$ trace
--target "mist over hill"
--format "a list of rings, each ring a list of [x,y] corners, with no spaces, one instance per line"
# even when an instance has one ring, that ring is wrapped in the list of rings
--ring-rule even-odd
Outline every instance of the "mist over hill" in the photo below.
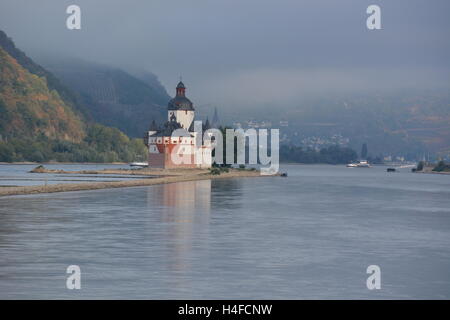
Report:
[[[53,73],[66,85],[79,94],[82,104],[86,106],[94,121],[109,126],[117,128],[132,137],[142,137],[152,120],[161,121],[165,118],[167,102],[171,99],[165,89],[153,73],[138,71],[135,76],[118,68],[67,58],[41,58],[43,65]]]
[[[77,109],[77,104],[73,94],[58,81],[55,77],[40,66],[36,64],[22,52],[16,48],[14,43],[0,30],[0,133],[3,137],[30,138],[42,135],[48,138],[65,140],[79,143],[85,135],[85,127],[81,115]]]
[[[13,42],[4,32],[0,31],[0,162],[27,161],[39,161],[107,162],[126,161],[132,161],[138,156],[144,156],[146,152],[142,139],[130,139],[118,129],[106,127],[92,122],[90,115],[80,100],[79,95],[64,85],[51,73],[35,62],[15,46]]]
[[[444,157],[448,157],[450,153],[450,90],[395,90],[387,92],[362,94],[334,95],[324,94],[322,98],[308,99],[301,99],[294,105],[282,108],[261,106],[260,112],[249,111],[239,118],[228,115],[232,122],[239,121],[246,125],[241,119],[250,119],[259,124],[270,124],[274,128],[280,128],[284,143],[316,148],[324,147],[335,144],[340,144],[351,147],[356,150],[360,150],[362,143],[368,143],[370,153],[374,156],[382,155],[403,156],[412,159],[420,159],[429,154]]]
[[[45,78],[46,84],[50,90],[54,90],[59,93],[60,98],[78,114],[88,120],[90,120],[90,114],[77,98],[76,93],[71,90],[66,86],[62,84],[60,80],[47,70],[40,65],[36,63],[22,51],[16,47],[12,39],[8,37],[4,31],[0,30],[0,47],[18,63],[19,65],[30,73],[42,78]]]

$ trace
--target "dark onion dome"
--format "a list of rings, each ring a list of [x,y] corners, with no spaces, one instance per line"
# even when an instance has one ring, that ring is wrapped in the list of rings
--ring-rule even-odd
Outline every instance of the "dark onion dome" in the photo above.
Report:
[[[168,108],[170,110],[183,110],[194,111],[194,108],[192,103],[188,98],[179,96],[181,97],[176,97],[169,101]]]
[[[184,84],[180,81],[177,86],[176,89],[176,94],[175,98],[171,99],[168,104],[168,110],[181,110],[194,111],[193,103],[185,96],[185,91],[186,89]]]

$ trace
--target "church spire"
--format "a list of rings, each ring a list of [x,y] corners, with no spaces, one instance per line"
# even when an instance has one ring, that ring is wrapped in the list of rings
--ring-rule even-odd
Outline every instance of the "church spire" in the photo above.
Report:
[[[203,131],[209,130],[211,127],[208,117],[207,118],[205,124],[203,126]]]
[[[215,107],[214,113],[211,125],[212,125],[213,128],[218,128],[220,124],[220,120],[219,119],[217,107]]]

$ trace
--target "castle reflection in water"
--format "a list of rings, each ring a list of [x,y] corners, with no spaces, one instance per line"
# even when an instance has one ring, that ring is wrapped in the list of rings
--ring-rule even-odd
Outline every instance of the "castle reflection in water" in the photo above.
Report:
[[[203,222],[207,223],[209,219],[211,204],[211,180],[194,181],[166,184],[162,185],[157,188],[150,188],[147,194],[148,198],[148,205],[154,210],[156,205],[160,213],[162,222],[175,222],[182,223]]]
[[[160,236],[164,238],[165,250],[169,250],[172,254],[165,261],[167,268],[177,271],[191,270],[194,252],[208,252],[210,241],[198,241],[198,239],[205,239],[213,237],[209,229],[215,207],[237,209],[242,198],[241,181],[224,179],[220,181],[203,180],[166,184],[147,188],[147,206],[153,213],[157,212],[158,216],[157,220],[161,223]]]
[[[147,201],[149,209],[158,212],[161,225],[161,235],[165,240],[163,250],[167,250],[172,253],[166,258],[165,264],[167,268],[179,272],[185,271],[190,269],[192,265],[193,253],[193,241],[196,228],[196,226],[201,225],[201,233],[206,235],[209,234],[209,223],[211,208],[211,180],[196,181],[176,183],[160,185],[155,188],[149,188],[147,195]],[[176,286],[184,284],[180,281]]]
[[[231,179],[225,179],[223,180],[204,180],[183,182],[160,185],[149,188],[147,192],[147,206],[153,210],[160,212],[162,222],[208,223],[210,218],[211,212],[216,208],[238,209],[241,205],[242,193],[242,181]]]

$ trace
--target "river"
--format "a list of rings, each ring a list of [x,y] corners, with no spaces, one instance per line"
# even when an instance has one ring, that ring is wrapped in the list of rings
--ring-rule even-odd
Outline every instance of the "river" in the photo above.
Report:
[[[290,176],[196,181],[144,187],[6,197],[0,198],[0,299],[55,299],[280,299],[450,299],[450,175],[413,174],[407,168],[395,173],[386,173],[386,167],[376,167],[368,169],[321,165],[287,165],[282,168]],[[66,285],[66,267],[77,264],[81,270],[81,290],[67,290]],[[368,290],[366,269],[369,265],[378,265],[381,271],[381,290]],[[9,185],[6,176],[2,174],[4,184]]]

